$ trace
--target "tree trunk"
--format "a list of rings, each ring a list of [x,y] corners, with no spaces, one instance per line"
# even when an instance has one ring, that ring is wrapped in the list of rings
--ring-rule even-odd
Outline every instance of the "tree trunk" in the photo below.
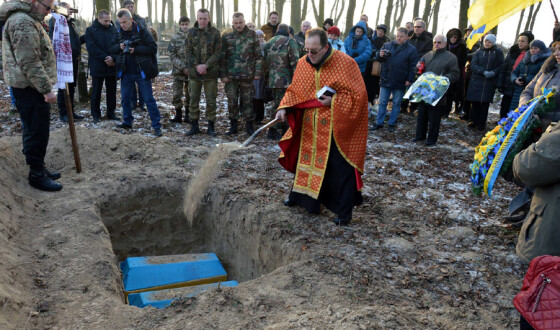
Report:
[[[522,25],[523,20],[525,11],[525,9],[523,9],[520,14],[520,15],[517,27],[515,37],[519,36],[521,27]]]
[[[96,14],[102,9],[110,10],[110,0],[96,0],[95,3],[95,12]]]
[[[391,16],[393,8],[393,0],[388,0],[387,3],[385,15],[384,24],[388,26],[390,26],[391,20]]]
[[[349,0],[347,13],[346,18],[346,25],[344,34],[346,37],[353,26],[353,22],[356,5],[356,0]],[[322,21],[321,23],[318,24],[322,24]]]
[[[390,27],[391,32],[392,31],[396,31],[397,28],[401,26],[404,15],[407,5],[407,0],[400,0],[399,3],[399,5],[400,11],[398,16],[396,15],[397,11],[395,11],[395,15],[396,19],[393,21],[395,22],[394,26]]]
[[[259,26],[257,26],[257,5],[256,1],[258,0],[252,0],[251,17],[251,22],[253,22],[258,30]]]
[[[278,12],[279,16],[279,22],[282,22],[282,18],[284,3],[285,5],[286,0],[276,0],[275,3],[275,10]]]
[[[173,0],[168,0],[168,29],[172,29],[175,23],[174,20],[174,11]]]
[[[166,23],[165,15],[165,11],[167,3],[168,0],[160,0],[162,1],[161,16],[161,20],[160,25],[162,30],[164,30],[166,26],[165,21]]]
[[[537,14],[539,11],[542,4],[542,2],[539,2],[533,14],[533,18],[532,16],[530,27],[529,30],[533,31],[534,25],[536,21]]]
[[[424,8],[422,16],[422,20],[426,23],[426,29],[428,26],[428,20],[430,15],[431,5],[431,1],[433,0],[425,0]]]
[[[301,13],[301,19],[302,21],[305,20],[307,13],[308,4],[308,0],[300,0],[303,1],[303,5]],[[317,25],[322,25],[322,22],[317,22]]]
[[[301,0],[293,0],[291,1],[290,20],[290,25],[295,28],[297,28],[301,26],[302,20],[300,8],[301,8]]]
[[[375,23],[378,24],[379,24],[379,19],[381,10],[382,2],[384,1],[380,0],[379,1],[377,12]]]
[[[258,6],[257,12],[258,18],[258,22],[257,26],[262,26],[262,12],[261,14],[262,6],[262,0],[258,0]]]
[[[441,2],[441,0],[436,0],[434,4],[433,11],[433,18],[432,23],[433,21],[433,26],[432,31],[434,35],[438,33],[438,22],[439,10]]]
[[[196,20],[196,15],[195,4],[195,0],[190,0],[190,4],[189,8],[191,24],[193,26]],[[157,18],[157,13],[156,16]],[[156,7],[157,9],[157,6]]]
[[[419,17],[420,11],[420,0],[414,0],[413,9],[413,18]],[[468,0],[467,1],[468,3]],[[465,16],[466,18],[466,15]]]
[[[218,19],[217,21],[217,16],[213,11],[214,4],[214,0],[208,0],[208,7],[210,19],[210,22],[214,21],[213,22],[214,27],[218,28],[219,30],[219,25],[220,23]],[[217,10],[219,10],[218,8]]]
[[[470,4],[470,0],[460,0],[459,9],[459,18],[458,27],[461,31],[465,31],[463,30],[468,27],[468,21],[467,12]]]
[[[147,0],[148,8],[148,19],[149,17],[151,21],[152,13],[152,0]],[[152,24],[154,23],[152,20]]]
[[[529,9],[529,14],[528,12],[527,20],[526,22],[524,31],[528,31],[530,26],[531,19],[533,15],[534,7],[534,5],[531,5]]]
[[[186,0],[180,0],[180,16],[182,17],[187,16],[187,13]],[[151,2],[151,0],[148,1]]]
[[[238,0],[234,0],[234,12],[238,12],[239,10],[239,5]]]
[[[342,2],[340,6],[339,7],[340,9],[336,11],[335,12],[335,17],[332,17],[332,14],[331,16],[333,19],[336,26],[340,20],[341,17],[343,13],[343,8],[345,8],[345,0],[342,0]]]
[[[360,15],[364,13],[365,11],[366,0],[364,0],[360,13]],[[377,22],[376,23],[377,25]]]

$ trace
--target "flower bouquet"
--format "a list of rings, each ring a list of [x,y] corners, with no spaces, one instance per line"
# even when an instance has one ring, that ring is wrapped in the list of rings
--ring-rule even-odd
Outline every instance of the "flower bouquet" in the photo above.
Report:
[[[499,174],[504,175],[511,167],[514,157],[524,148],[524,144],[531,138],[534,129],[540,126],[540,122],[533,115],[542,114],[546,109],[544,103],[548,104],[548,100],[552,95],[552,91],[544,89],[542,94],[515,110],[510,112],[506,118],[501,119],[496,127],[491,131],[486,134],[480,143],[475,149],[474,161],[470,166],[473,191],[474,195],[479,195],[484,191],[490,198],[493,185]]]
[[[416,103],[423,101],[434,106],[438,103],[440,99],[444,96],[450,85],[448,77],[439,76],[431,72],[426,72],[421,75],[409,88],[404,97],[404,98]]]

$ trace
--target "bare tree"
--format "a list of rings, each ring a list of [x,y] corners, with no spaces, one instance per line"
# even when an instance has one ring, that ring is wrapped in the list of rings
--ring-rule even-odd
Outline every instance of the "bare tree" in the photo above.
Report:
[[[329,17],[333,18],[335,25],[337,25],[343,13],[343,9],[345,5],[345,0],[335,0],[335,6],[332,7],[331,13]]]
[[[529,8],[529,12],[527,17],[527,21],[526,22],[524,31],[525,31],[529,30],[531,19],[533,15],[534,7],[534,5],[531,5]]]
[[[413,18],[418,17],[419,17],[420,11],[420,0],[414,0],[413,9]],[[468,0],[467,1],[468,3]]]
[[[290,25],[295,28],[301,26],[302,19],[301,14],[300,8],[301,6],[301,0],[293,0],[291,1],[290,20]]]
[[[435,0],[432,13],[433,13],[433,18],[432,22],[433,22],[432,32],[437,35],[439,10],[441,4],[441,0]]]
[[[95,11],[96,13],[100,11],[98,10],[104,9],[109,10],[110,8],[110,0],[96,0],[95,3]]]
[[[279,16],[279,21],[281,22],[282,20],[283,8],[286,1],[287,0],[276,0],[275,3],[275,10],[278,12]]]
[[[426,26],[428,26],[428,22],[430,14],[431,8],[431,1],[433,0],[425,0],[424,8],[422,16],[422,19],[425,23],[426,21]]]
[[[517,27],[515,36],[517,37],[520,33],[520,31],[522,24],[524,16],[525,10],[526,9],[523,9],[520,14],[520,15]]]
[[[175,23],[174,20],[174,11],[173,0],[167,0],[168,2],[168,29],[172,29]]]
[[[345,31],[344,35],[348,35],[349,32],[353,26],[354,12],[355,14],[356,4],[356,0],[349,0],[346,18],[346,24]]]
[[[234,0],[234,12],[238,12],[239,10],[239,5],[238,0]]]
[[[315,0],[311,0],[312,6],[316,21],[319,23],[325,22],[324,21],[325,17],[324,16],[324,0],[318,0],[319,4],[319,8],[318,9],[315,3]]]
[[[147,0],[148,8],[148,18],[154,17],[152,15],[152,0]],[[152,24],[154,23],[153,21]]]
[[[215,24],[216,24],[215,27],[216,27],[219,29],[218,25],[221,23],[215,18],[217,18],[217,14],[216,16],[213,11],[214,9],[214,0],[208,0],[208,9],[209,11],[210,21],[214,20]],[[217,10],[219,10],[218,8]]]
[[[262,0],[259,0],[258,3],[258,8],[257,12],[258,16],[258,26],[262,26],[262,15],[261,11],[262,5]]]
[[[381,10],[382,2],[384,1],[380,0],[379,1],[377,12],[377,14],[375,22],[376,25],[379,24],[379,19]]]
[[[365,11],[366,0],[364,0],[363,5],[362,3],[362,7],[360,13],[361,14],[363,14]]]
[[[542,2],[539,2],[535,10],[531,19],[531,23],[529,29],[530,30],[532,31],[533,30],[537,15],[539,11],[542,4]]]
[[[160,25],[162,30],[164,30],[166,26],[165,21],[166,23],[165,15],[165,11],[167,3],[168,0],[160,0],[162,1],[161,16],[161,25]]]
[[[195,4],[195,0],[190,0],[190,9],[189,9],[192,23],[194,25],[195,20],[196,22],[196,17]],[[156,16],[157,18],[157,13]]]
[[[390,26],[391,20],[391,16],[393,8],[393,0],[387,0],[387,4],[386,9],[384,23],[385,25]]]
[[[306,18],[308,5],[308,0],[300,0],[303,1],[303,5],[301,13],[301,19],[304,20]],[[322,24],[322,22],[317,22],[318,25]]]
[[[459,9],[459,16],[458,27],[462,32],[468,25],[468,19],[467,14],[469,6],[469,0],[460,0]]]
[[[252,0],[251,20],[256,26],[257,24],[257,20],[256,22],[257,16],[257,0]]]
[[[398,0],[398,6],[394,14],[394,19],[393,21],[394,23],[390,30],[395,32],[397,28],[400,27],[406,10],[407,4],[407,0]],[[397,12],[399,13],[397,16]]]
[[[180,0],[180,16],[182,17],[187,16],[187,13],[186,0]],[[150,2],[151,2],[151,0],[147,0]]]

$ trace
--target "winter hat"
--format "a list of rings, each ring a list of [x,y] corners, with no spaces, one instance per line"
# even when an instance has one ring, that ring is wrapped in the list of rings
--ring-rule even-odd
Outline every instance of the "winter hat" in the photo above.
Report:
[[[330,27],[327,31],[327,34],[333,34],[339,36],[340,36],[340,31],[338,27],[334,26]]]
[[[295,31],[294,31],[293,27],[290,26],[289,29],[289,33],[292,35],[294,35]]]
[[[472,33],[473,29],[472,25],[469,25],[464,31],[464,32],[471,31]]]
[[[323,26],[327,25],[325,24],[331,24],[329,25],[334,26],[334,22],[332,18],[328,18],[323,22]]]
[[[547,48],[544,42],[540,40],[534,40],[530,43],[530,47],[536,47],[540,49],[540,51],[545,51]]]
[[[387,26],[384,24],[380,24],[378,25],[377,25],[376,29],[382,29],[386,34],[388,29]]]
[[[534,40],[534,36],[532,32],[530,31],[526,31],[522,32],[519,36],[524,36],[528,38],[529,43],[533,41]]]
[[[493,34],[488,34],[484,39],[484,41],[489,41],[494,45],[496,45],[496,36]]]

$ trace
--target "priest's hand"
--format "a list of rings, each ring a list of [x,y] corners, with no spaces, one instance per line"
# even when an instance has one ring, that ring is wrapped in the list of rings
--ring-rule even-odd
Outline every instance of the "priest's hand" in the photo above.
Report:
[[[318,99],[320,103],[324,106],[329,106],[331,105],[332,97],[330,96],[322,96],[322,97]]]
[[[286,110],[284,109],[282,109],[277,111],[275,119],[277,120],[280,119],[283,123],[286,119]]]

